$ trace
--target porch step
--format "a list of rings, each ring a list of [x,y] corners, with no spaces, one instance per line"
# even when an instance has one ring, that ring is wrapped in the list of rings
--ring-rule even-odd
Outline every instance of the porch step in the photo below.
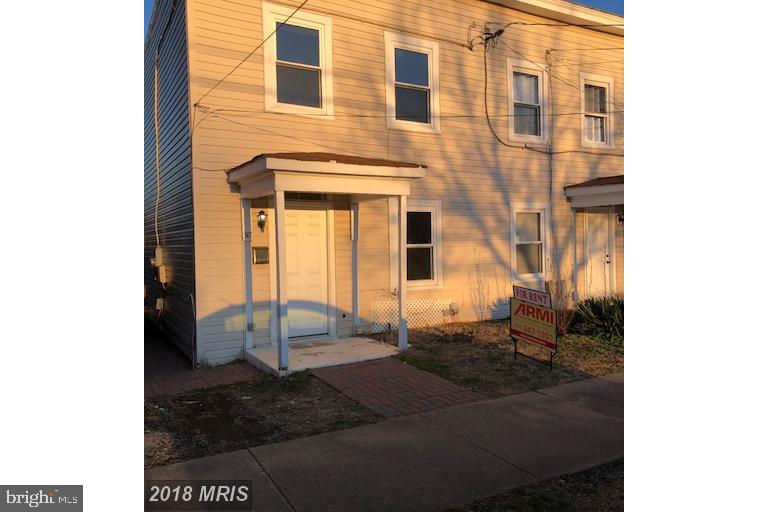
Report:
[[[287,372],[280,372],[278,368],[278,347],[273,345],[255,348],[246,350],[244,354],[246,360],[263,372],[277,376],[281,376],[300,371],[348,364],[387,358],[395,355],[399,352],[396,347],[366,337],[350,337],[345,338],[310,341],[289,344],[289,367]]]

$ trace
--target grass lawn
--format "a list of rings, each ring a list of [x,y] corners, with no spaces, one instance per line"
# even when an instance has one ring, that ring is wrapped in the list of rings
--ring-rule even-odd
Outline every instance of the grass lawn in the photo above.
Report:
[[[467,323],[455,323],[429,328],[409,330],[410,349],[398,356],[404,361],[426,371],[432,372],[453,382],[489,397],[497,397],[524,392],[562,383],[623,371],[623,343],[578,335],[562,335],[558,341],[558,352],[554,359],[553,371],[549,370],[547,352],[532,344],[524,342],[518,343],[518,351],[535,357],[548,364],[541,364],[519,356],[515,361],[513,347],[508,330],[508,320]],[[386,332],[371,336],[381,340],[396,343],[396,333]]]
[[[306,372],[301,372],[282,379],[261,375],[252,381],[200,390],[174,396],[145,399],[145,468],[160,466],[184,460],[343,429],[380,421],[380,416],[346,397]]]
[[[481,499],[463,507],[452,509],[447,512],[540,512],[545,511],[590,512],[618,512],[623,510],[623,474],[624,464],[623,459],[618,461],[596,467],[582,472],[558,477],[521,487],[496,496]]]

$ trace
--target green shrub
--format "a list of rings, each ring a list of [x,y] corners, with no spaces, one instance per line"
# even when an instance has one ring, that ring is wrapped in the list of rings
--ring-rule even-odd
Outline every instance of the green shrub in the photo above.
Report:
[[[624,301],[622,296],[610,296],[606,297],[600,297],[588,298],[576,304],[573,322],[573,331],[584,334],[606,338],[623,340],[624,330]]]

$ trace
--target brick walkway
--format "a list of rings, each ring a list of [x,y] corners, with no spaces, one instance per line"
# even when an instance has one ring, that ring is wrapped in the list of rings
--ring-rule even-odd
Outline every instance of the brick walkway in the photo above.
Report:
[[[167,340],[152,330],[145,328],[144,349],[144,394],[145,398],[157,396],[177,394],[198,389],[250,380],[260,374],[255,368],[246,362],[240,362],[209,368],[194,370],[189,359]]]
[[[479,400],[481,396],[430,373],[418,369],[394,358],[389,358],[368,362],[311,370],[314,375],[352,399],[374,411],[388,417],[404,416]]]

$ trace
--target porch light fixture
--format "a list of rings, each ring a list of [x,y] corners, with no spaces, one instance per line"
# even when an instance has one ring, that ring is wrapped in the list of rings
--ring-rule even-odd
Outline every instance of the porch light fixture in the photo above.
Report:
[[[621,214],[617,214],[617,221],[619,225],[623,226],[624,224],[624,215],[622,212]]]
[[[257,225],[262,233],[263,231],[264,233],[264,228],[266,224],[267,220],[267,215],[264,210],[260,210],[258,213],[257,218]]]

